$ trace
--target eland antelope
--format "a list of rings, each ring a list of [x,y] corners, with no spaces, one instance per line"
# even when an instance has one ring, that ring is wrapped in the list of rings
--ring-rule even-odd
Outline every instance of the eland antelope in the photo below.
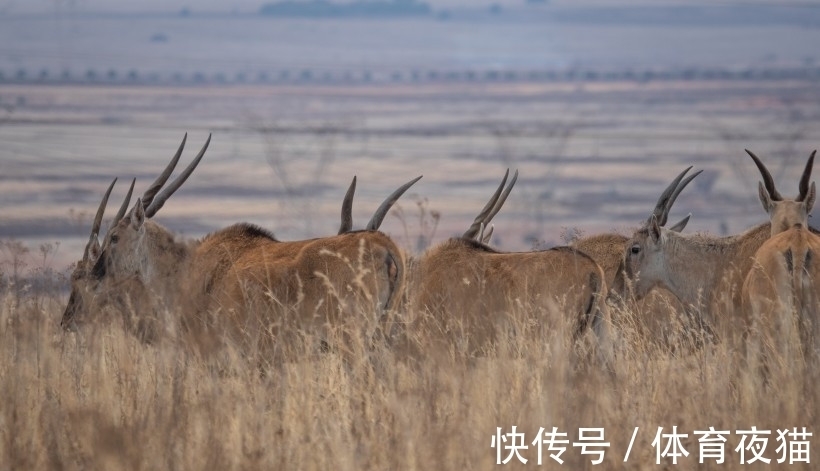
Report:
[[[809,183],[816,150],[810,155],[799,183],[799,195],[793,200],[783,198],[776,189],[770,173],[763,163],[751,152],[747,150],[760,171],[763,181],[759,186],[759,197],[771,220],[771,238],[761,245],[754,256],[754,263],[745,280],[743,287],[743,310],[750,319],[750,339],[752,350],[766,346],[774,348],[779,355],[788,355],[798,343],[802,346],[803,356],[820,351],[820,300],[817,293],[820,288],[820,270],[815,259],[820,252],[820,237],[809,229],[808,220],[816,195],[815,182]],[[766,339],[762,344],[758,342],[761,338]]]
[[[677,233],[661,226],[656,215],[652,214],[642,227],[636,231],[627,243],[625,250],[625,275],[632,284],[636,298],[643,298],[656,286],[664,287],[677,296],[684,304],[693,306],[704,314],[705,322],[713,327],[718,335],[731,341],[740,340],[748,320],[740,307],[742,303],[742,288],[747,275],[752,267],[755,253],[771,235],[772,225],[768,222],[749,229],[741,234],[725,237],[715,237],[701,234],[685,235]]]
[[[571,244],[593,258],[604,269],[606,283],[610,290],[607,299],[613,309],[612,315],[617,325],[616,313],[629,310],[638,314],[633,320],[634,325],[646,340],[653,344],[676,348],[683,341],[696,345],[701,343],[703,334],[710,335],[710,329],[703,322],[698,313],[684,306],[676,296],[664,288],[657,289],[650,296],[633,303],[624,274],[624,253],[629,237],[616,233],[605,233],[582,238]],[[683,179],[692,167],[689,167],[679,174],[663,192],[657,201],[653,213],[658,219],[660,225],[665,227],[672,206],[680,193],[701,171],[696,172]],[[691,214],[667,228],[673,232],[682,232],[690,218]],[[679,337],[678,326],[683,328],[684,337]]]
[[[261,340],[274,349],[283,345],[283,340],[295,340],[301,334],[317,335],[323,344],[326,338],[346,334],[348,328],[372,330],[379,328],[384,314],[395,307],[403,295],[406,273],[404,254],[388,236],[378,230],[389,209],[406,190],[422,177],[417,177],[400,187],[381,204],[364,230],[352,231],[351,209],[355,178],[346,195],[342,207],[342,221],[338,235],[301,241],[278,242],[270,234],[258,234],[253,248],[234,258],[219,276],[199,281],[205,283],[204,290],[211,294],[208,310],[216,322],[229,322],[227,328],[247,341]],[[207,237],[203,244],[212,244]],[[222,240],[216,239],[215,244],[220,245]]]
[[[395,192],[377,212],[366,230],[347,233],[327,238],[292,242],[278,242],[272,234],[254,225],[241,223],[215,232],[198,241],[181,240],[151,219],[165,202],[184,182],[198,165],[210,141],[210,136],[200,153],[184,171],[165,188],[166,183],[182,154],[185,138],[168,166],[129,211],[130,191],[101,244],[97,242],[100,224],[110,190],[103,199],[94,222],[89,243],[73,277],[72,292],[62,320],[63,327],[69,327],[98,305],[120,298],[126,301],[140,300],[139,322],[143,323],[171,313],[170,319],[142,334],[150,340],[158,329],[172,329],[178,326],[210,347],[225,332],[239,335],[238,340],[257,339],[270,344],[269,335],[288,319],[288,315],[296,313],[296,328],[331,322],[345,309],[357,307],[350,300],[364,300],[377,309],[389,309],[403,287],[404,261],[394,242],[376,230],[397,196]]]
[[[541,251],[511,253],[498,251],[481,242],[487,235],[481,233],[501,207],[517,179],[517,171],[505,190],[509,170],[496,192],[463,236],[451,239],[429,250],[416,260],[412,269],[411,309],[418,317],[416,322],[420,329],[469,354],[476,354],[492,347],[502,333],[522,329],[541,335],[551,332],[567,332],[576,340],[586,336],[592,330],[597,337],[598,350],[604,360],[611,352],[609,313],[604,299],[607,291],[602,269],[591,257],[572,247],[558,247]]]
[[[660,226],[653,215],[643,227],[636,231],[625,246],[625,275],[632,284],[636,298],[641,299],[657,286],[665,288],[679,298],[685,305],[693,307],[704,315],[704,321],[715,329],[715,334],[729,339],[736,338],[744,324],[744,319],[735,319],[736,307],[740,305],[742,285],[753,261],[753,255],[769,236],[770,227],[768,223],[759,225],[741,234],[727,237],[714,237],[700,234],[684,235]]]

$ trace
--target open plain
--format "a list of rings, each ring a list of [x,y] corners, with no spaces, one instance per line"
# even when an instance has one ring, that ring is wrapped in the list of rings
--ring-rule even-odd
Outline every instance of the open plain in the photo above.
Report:
[[[386,220],[383,229],[412,254],[466,229],[507,167],[520,169],[520,181],[496,220],[493,244],[509,251],[549,246],[583,235],[615,230],[626,233],[645,219],[659,193],[673,176],[690,164],[705,170],[679,198],[672,219],[694,213],[688,231],[735,233],[766,219],[756,198],[757,171],[742,150],[748,147],[766,158],[777,182],[795,181],[819,137],[816,81],[692,81],[669,82],[384,84],[376,86],[284,86],[244,85],[213,87],[3,85],[2,101],[15,103],[0,114],[0,353],[0,463],[11,469],[215,469],[495,469],[498,450],[489,446],[496,430],[525,432],[524,466],[514,455],[507,467],[537,468],[537,448],[532,442],[540,428],[568,433],[564,469],[592,469],[590,458],[576,446],[579,426],[605,429],[605,469],[652,469],[658,459],[653,441],[660,426],[666,434],[676,425],[688,454],[677,459],[683,469],[770,469],[784,453],[788,464],[791,444],[778,452],[777,429],[817,431],[820,370],[815,362],[783,357],[767,381],[745,365],[742,354],[723,343],[667,350],[641,336],[641,316],[672,316],[663,312],[623,312],[613,316],[619,334],[614,365],[610,369],[588,364],[562,331],[528,335],[526,322],[485,355],[475,358],[455,349],[448,355],[424,356],[425,332],[405,333],[414,353],[361,339],[350,347],[357,361],[331,353],[318,356],[292,355],[287,363],[250,368],[238,352],[212,362],[173,341],[144,346],[114,321],[72,334],[59,329],[70,265],[79,258],[100,196],[113,176],[121,178],[112,201],[119,201],[131,176],[145,186],[174,151],[184,131],[196,143],[213,131],[213,142],[200,168],[165,207],[159,221],[186,237],[196,237],[241,220],[267,227],[284,240],[330,235],[338,228],[340,200],[351,177],[357,174],[361,187],[353,208],[360,225],[387,193],[414,175],[425,175]],[[771,430],[765,454],[772,464],[740,465],[737,430]],[[699,430],[726,430],[725,462],[699,464]],[[561,469],[544,448],[544,468]],[[623,460],[636,426],[637,432],[627,463]]]
[[[329,235],[337,226],[340,201],[349,180],[356,174],[363,185],[353,210],[363,220],[386,193],[417,173],[425,176],[399,204],[401,210],[385,222],[387,231],[414,251],[464,230],[504,168],[519,168],[523,176],[499,217],[496,244],[508,250],[530,249],[535,243],[554,245],[578,230],[586,234],[631,228],[645,218],[648,208],[671,177],[689,164],[705,170],[678,202],[679,214],[694,213],[690,228],[720,234],[736,233],[765,219],[756,198],[757,171],[742,149],[749,148],[770,160],[777,181],[796,181],[806,157],[816,147],[819,116],[814,105],[820,86],[814,81],[691,81],[673,82],[473,83],[349,86],[201,86],[182,87],[9,85],[0,87],[2,101],[21,104],[0,112],[0,163],[0,237],[17,239],[31,246],[60,241],[54,269],[70,264],[87,233],[88,217],[113,176],[145,184],[173,152],[185,131],[197,142],[213,131],[214,141],[200,169],[163,212],[165,225],[194,238],[234,222],[247,221],[267,227],[283,240]],[[437,228],[419,225],[419,206],[441,215]],[[113,194],[124,195],[124,183]]]

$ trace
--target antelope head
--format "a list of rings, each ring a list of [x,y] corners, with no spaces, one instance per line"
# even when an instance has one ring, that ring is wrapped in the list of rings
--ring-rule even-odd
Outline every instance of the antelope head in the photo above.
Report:
[[[157,262],[150,252],[151,248],[174,237],[167,231],[155,224],[148,224],[169,198],[188,178],[201,160],[210,142],[210,135],[200,152],[184,171],[165,188],[166,183],[178,163],[187,139],[187,133],[174,156],[164,170],[135,203],[127,215],[111,226],[103,242],[100,255],[92,270],[92,275],[99,279],[106,277],[118,279],[136,275],[149,278],[153,275],[152,271]]]
[[[759,183],[759,198],[765,210],[770,217],[772,236],[787,230],[796,225],[808,227],[808,220],[816,195],[816,190],[814,181],[809,185],[816,149],[809,157],[799,183],[799,195],[794,199],[783,198],[776,188],[771,174],[767,168],[755,154],[747,149],[747,153],[753,160],[760,172],[763,181]]]
[[[210,136],[198,155],[182,173],[165,188],[166,183],[180,158],[187,138],[187,133],[177,152],[167,167],[128,211],[134,184],[133,180],[130,189],[101,244],[98,239],[101,222],[113,184],[113,182],[104,196],[92,225],[91,235],[83,255],[72,276],[72,292],[61,323],[64,327],[70,327],[78,313],[88,310],[88,301],[105,296],[109,298],[117,293],[103,292],[101,288],[136,278],[145,285],[152,283],[167,283],[171,280],[152,280],[156,266],[164,261],[161,259],[172,254],[158,252],[157,247],[167,247],[173,236],[169,231],[150,221],[168,199],[189,177],[203,156],[210,142]]]
[[[109,186],[102,199],[93,221],[89,239],[84,249],[82,259],[78,261],[71,275],[71,291],[68,303],[61,319],[61,327],[68,329],[74,327],[76,314],[86,309],[88,304],[93,303],[96,289],[99,283],[92,275],[92,271],[101,253],[101,246],[99,240],[99,233],[102,221],[109,197],[117,179],[115,178]],[[111,225],[115,225],[124,215],[131,197],[135,181],[132,179],[132,184],[124,201]]]
[[[655,286],[666,280],[666,260],[667,236],[666,231],[680,232],[686,224],[690,216],[686,217],[681,221],[669,228],[665,227],[668,219],[669,212],[680,192],[702,171],[700,170],[683,179],[692,167],[690,166],[678,175],[660,196],[653,211],[645,223],[633,236],[631,240],[627,242],[624,262],[626,276],[632,280],[636,298],[641,299]]]

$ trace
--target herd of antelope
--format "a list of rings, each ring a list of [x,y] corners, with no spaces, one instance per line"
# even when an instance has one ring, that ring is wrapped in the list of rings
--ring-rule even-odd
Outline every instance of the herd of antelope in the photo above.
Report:
[[[210,136],[198,155],[176,179],[167,183],[182,154],[185,139],[164,171],[131,206],[134,181],[106,233],[100,239],[103,216],[116,178],[106,190],[93,221],[89,240],[71,278],[71,294],[60,325],[73,331],[109,312],[121,313],[126,325],[147,343],[168,332],[192,336],[200,349],[212,349],[230,341],[245,351],[273,359],[294,345],[344,349],[354,339],[349,332],[381,333],[394,337],[396,325],[405,330],[424,329],[433,345],[420,347],[431,352],[436,345],[477,355],[494,344],[501,334],[524,327],[537,336],[548,331],[566,332],[567,337],[591,346],[600,362],[612,361],[618,322],[613,318],[622,308],[644,303],[652,290],[666,300],[663,306],[678,306],[715,340],[741,346],[755,339],[779,349],[793,349],[805,358],[820,351],[820,307],[818,298],[820,239],[807,223],[815,198],[815,185],[809,182],[815,153],[808,159],[795,200],[782,197],[770,173],[758,157],[747,151],[763,177],[758,194],[770,221],[728,238],[682,233],[690,217],[667,227],[669,212],[680,192],[701,172],[682,171],[662,193],[645,223],[630,237],[607,233],[581,239],[568,246],[528,252],[501,252],[490,247],[491,223],[513,188],[518,172],[508,181],[509,171],[480,214],[461,237],[452,238],[412,258],[378,228],[394,202],[421,177],[417,177],[390,194],[363,230],[353,230],[351,211],[356,178],[343,199],[339,234],[302,241],[278,241],[267,229],[241,222],[196,240],[183,240],[152,219],[201,162],[210,141]],[[648,308],[645,315],[659,315]]]

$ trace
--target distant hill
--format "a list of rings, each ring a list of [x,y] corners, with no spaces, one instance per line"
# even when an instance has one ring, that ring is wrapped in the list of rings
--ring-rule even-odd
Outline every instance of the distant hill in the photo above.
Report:
[[[432,15],[432,9],[428,3],[411,0],[375,1],[366,0],[340,4],[324,0],[316,0],[305,2],[287,0],[263,5],[260,10],[260,14],[268,16],[321,18],[368,17],[394,17],[411,16],[415,17]]]

